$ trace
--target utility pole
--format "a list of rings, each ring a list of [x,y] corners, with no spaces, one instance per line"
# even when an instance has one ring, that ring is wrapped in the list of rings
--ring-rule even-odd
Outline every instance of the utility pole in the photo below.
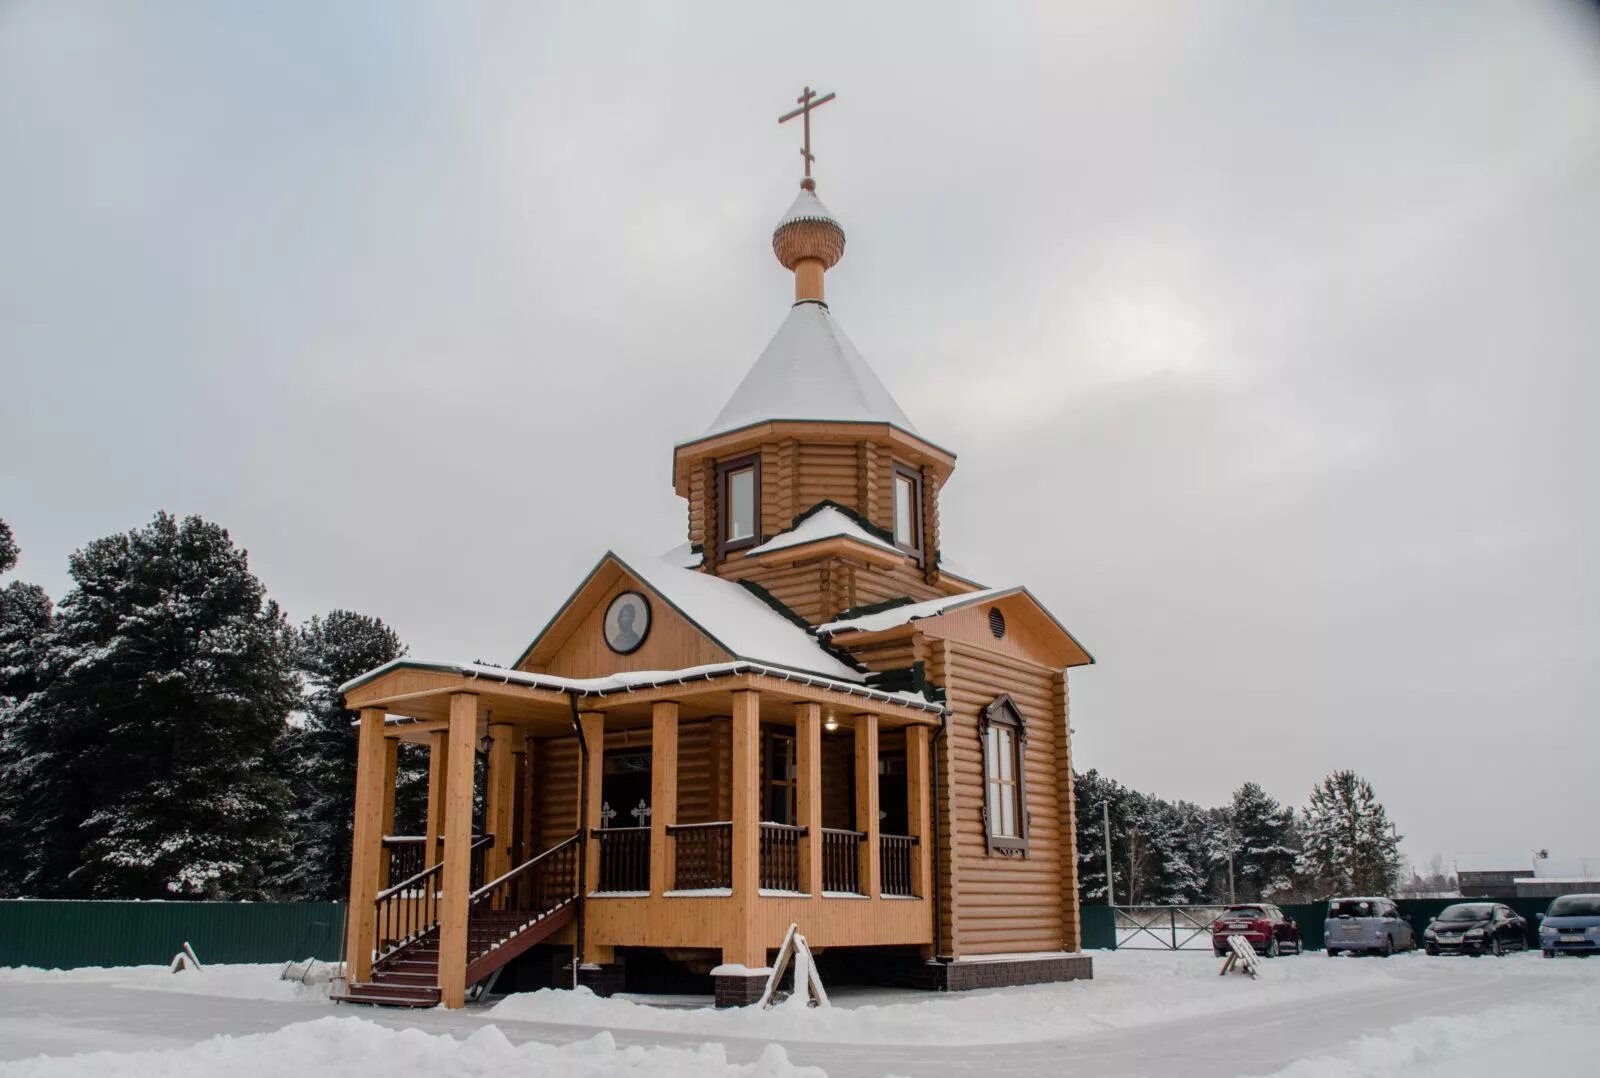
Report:
[[[1102,802],[1104,843],[1105,849],[1105,865],[1107,877],[1107,906],[1115,906],[1112,865],[1111,834],[1109,819],[1109,801]]]
[[[1227,855],[1228,883],[1230,900],[1230,905],[1237,904],[1234,869],[1234,857],[1232,849],[1230,845]]]

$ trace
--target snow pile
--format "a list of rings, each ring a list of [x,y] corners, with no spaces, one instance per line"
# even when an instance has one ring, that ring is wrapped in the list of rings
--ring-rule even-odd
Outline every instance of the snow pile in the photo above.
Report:
[[[65,970],[30,967],[0,968],[0,983],[65,982],[103,984],[114,988],[157,991],[223,998],[294,1002],[324,1003],[328,997],[328,983],[303,984],[298,981],[279,979],[284,965],[274,964],[231,964],[207,965],[203,971],[187,970],[174,974],[168,966],[90,967]]]
[[[1547,1006],[1521,1005],[1499,1009],[1483,1014],[1429,1017],[1399,1025],[1378,1036],[1363,1037],[1338,1054],[1301,1060],[1276,1073],[1272,1078],[1377,1078],[1404,1073],[1408,1078],[1496,1078],[1525,1071],[1536,1060],[1535,1072],[1542,1075],[1575,1075],[1593,1073],[1600,1058],[1600,994],[1577,995]]]
[[[509,996],[488,1012],[494,1018],[709,1036],[867,1044],[964,1044],[1011,1043],[1063,1038],[1196,1016],[1303,1001],[1333,992],[1406,984],[1398,975],[1403,962],[1288,958],[1267,963],[1261,979],[1218,978],[1216,960],[1169,953],[1095,953],[1095,980],[942,995],[896,994],[907,1002],[871,1003],[836,993],[833,1007],[820,1009],[696,1008],[670,1009],[596,996],[586,990],[547,990]]]
[[[276,1078],[296,1074],[337,1074],[342,1078],[392,1078],[413,1075],[501,1078],[507,1074],[527,1078],[613,1078],[618,1075],[657,1078],[825,1078],[821,1070],[793,1066],[781,1046],[770,1044],[753,1064],[730,1064],[721,1045],[705,1045],[692,1049],[657,1047],[619,1048],[611,1034],[603,1032],[587,1040],[559,1047],[537,1042],[515,1045],[493,1026],[482,1027],[464,1040],[410,1029],[398,1031],[363,1019],[329,1017],[287,1026],[272,1033],[215,1037],[183,1049],[125,1053],[101,1052],[0,1063],[0,1078],[74,1078],[91,1072],[98,1078],[215,1078]]]

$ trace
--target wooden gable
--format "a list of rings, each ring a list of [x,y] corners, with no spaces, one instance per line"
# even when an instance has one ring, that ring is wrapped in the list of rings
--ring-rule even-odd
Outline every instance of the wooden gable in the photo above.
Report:
[[[1089,664],[1094,661],[1087,651],[1026,592],[1018,591],[987,602],[979,602],[914,622],[917,629],[927,637],[961,642],[983,650],[997,652],[1055,670]],[[1001,618],[1001,636],[995,633],[994,612]]]
[[[644,670],[672,670],[730,661],[735,657],[679,612],[646,583],[609,555],[602,561],[544,629],[517,664],[519,670],[579,678],[600,677],[620,672]],[[608,606],[617,595],[632,590],[646,596],[650,606],[650,624],[643,644],[626,656],[612,651],[605,641],[603,626]]]

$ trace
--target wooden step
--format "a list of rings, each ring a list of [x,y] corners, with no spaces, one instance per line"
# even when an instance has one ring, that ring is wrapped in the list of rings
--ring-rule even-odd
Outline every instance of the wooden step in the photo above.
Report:
[[[344,983],[335,987],[330,996],[334,1001],[371,1005],[418,1008],[434,1007],[439,1004],[441,997],[437,987],[410,986],[373,983]]]

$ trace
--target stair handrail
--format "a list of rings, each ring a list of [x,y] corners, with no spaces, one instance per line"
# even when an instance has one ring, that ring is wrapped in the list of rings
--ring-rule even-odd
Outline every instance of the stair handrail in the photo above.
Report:
[[[578,843],[582,837],[581,833],[575,833],[570,837],[523,863],[511,869],[496,879],[487,883],[470,894],[469,905],[476,904],[496,889],[520,875],[535,868],[541,862]],[[577,892],[576,881],[573,888],[573,897]]]
[[[408,878],[381,891],[375,896],[374,903],[378,904],[390,897],[403,891],[417,889],[412,886],[431,874],[442,873],[443,860],[427,867]],[[475,839],[468,852],[480,849],[493,843],[494,835],[485,835]]]
[[[426,868],[405,880],[378,893],[374,900],[375,905],[401,892],[417,889],[414,885],[430,875],[442,873],[443,867],[443,862],[439,862]]]

